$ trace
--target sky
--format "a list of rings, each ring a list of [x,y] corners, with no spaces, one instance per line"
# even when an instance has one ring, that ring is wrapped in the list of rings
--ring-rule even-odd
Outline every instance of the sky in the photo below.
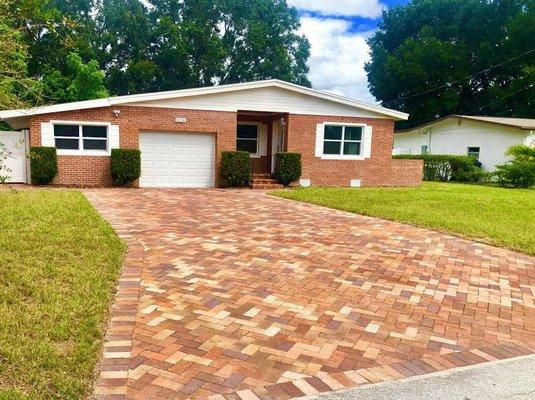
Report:
[[[367,78],[364,68],[365,62],[369,60],[369,48],[366,41],[374,32],[381,17],[382,10],[401,4],[406,4],[409,0],[287,0],[288,4],[297,8],[300,12],[302,25],[301,32],[309,39],[311,46],[311,57],[309,61],[310,71],[309,77],[315,89],[326,91],[368,102],[375,103],[376,101],[369,91],[367,84]]]

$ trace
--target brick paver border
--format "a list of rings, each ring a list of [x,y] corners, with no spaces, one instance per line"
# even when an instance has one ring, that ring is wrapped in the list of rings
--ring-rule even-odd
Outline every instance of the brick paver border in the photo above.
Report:
[[[100,208],[99,211],[116,230],[117,235],[126,244],[127,248],[121,273],[115,293],[109,321],[104,339],[104,343],[101,360],[98,369],[98,375],[94,387],[94,398],[100,400],[122,400],[127,398],[128,376],[132,355],[133,337],[141,285],[141,275],[145,251],[143,247],[133,235],[109,214]]]

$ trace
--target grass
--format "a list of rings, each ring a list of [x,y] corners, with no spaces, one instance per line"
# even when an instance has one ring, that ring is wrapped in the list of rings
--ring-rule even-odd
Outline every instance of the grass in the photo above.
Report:
[[[89,395],[95,365],[99,357],[102,336],[113,287],[122,263],[124,246],[113,230],[96,212],[80,192],[53,190],[14,191],[0,190],[0,399],[81,399]]]
[[[364,188],[360,189],[338,188],[304,188],[276,191],[270,194],[277,196],[365,215],[403,222],[439,231],[446,232],[535,255],[535,189],[507,189],[495,187],[462,184],[425,182],[422,187],[406,188]]]

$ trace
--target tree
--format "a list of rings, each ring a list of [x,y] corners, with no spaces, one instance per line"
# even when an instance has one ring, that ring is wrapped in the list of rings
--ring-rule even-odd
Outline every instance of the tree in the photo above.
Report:
[[[26,107],[39,101],[41,92],[41,87],[38,81],[28,76],[27,69],[27,60],[28,58],[27,49],[21,39],[21,33],[16,29],[11,26],[11,14],[9,8],[11,4],[3,0],[0,3],[0,109],[19,108]]]
[[[310,86],[307,76],[308,70],[309,42],[297,33],[300,23],[297,11],[282,0],[153,0],[148,8],[136,0],[105,0],[97,24],[99,30],[105,33],[106,41],[102,46],[107,74],[108,88],[114,93],[121,94],[205,86],[220,83],[235,83],[259,79],[276,78]]]
[[[484,114],[517,117],[533,117],[535,102],[535,0],[414,0],[407,5],[395,7],[383,13],[383,19],[376,34],[370,38],[371,60],[366,66],[371,93],[385,106],[402,110],[411,114],[410,120],[399,127],[410,127],[451,114]]]
[[[96,99],[110,95],[104,85],[104,72],[100,70],[99,64],[94,59],[85,64],[77,53],[70,53],[66,58],[66,62],[67,70],[65,74],[57,70],[48,69],[44,74],[43,78],[44,90],[47,99],[52,99],[56,103]]]
[[[248,81],[258,79],[277,78],[300,84],[311,85],[306,76],[308,72],[309,42],[298,33],[300,25],[299,16],[295,8],[289,7],[284,0],[36,0],[15,0],[10,6],[12,25],[20,34],[19,43],[28,49],[27,67],[29,76],[35,76],[43,82],[46,102],[53,103],[89,98],[104,93],[97,81],[97,88],[89,90],[79,84],[77,89],[71,85],[76,76],[71,63],[67,62],[71,53],[76,53],[87,68],[84,73],[91,83],[98,74],[94,59],[105,74],[104,85],[111,94],[128,94]]]

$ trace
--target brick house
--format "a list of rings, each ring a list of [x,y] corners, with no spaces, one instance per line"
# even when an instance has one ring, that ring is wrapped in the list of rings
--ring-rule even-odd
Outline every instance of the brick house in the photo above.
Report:
[[[59,172],[53,183],[60,185],[85,186],[111,186],[110,153],[112,148],[140,148],[142,156],[142,175],[137,184],[141,187],[212,187],[218,184],[218,167],[222,151],[239,149],[250,152],[255,176],[267,176],[273,172],[274,156],[277,152],[298,152],[302,154],[303,166],[301,185],[350,186],[412,186],[421,184],[422,164],[418,160],[392,160],[394,122],[409,117],[404,113],[276,80],[254,82],[156,93],[132,95],[46,106],[23,110],[0,111],[0,118],[26,138],[26,146],[52,146],[57,148]],[[20,177],[28,177],[28,168]]]

